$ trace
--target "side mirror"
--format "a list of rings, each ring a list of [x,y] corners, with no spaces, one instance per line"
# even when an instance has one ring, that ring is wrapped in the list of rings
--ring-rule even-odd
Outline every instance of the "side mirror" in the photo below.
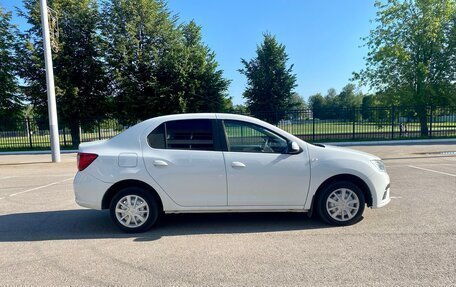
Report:
[[[299,146],[296,142],[292,141],[294,142],[289,143],[288,153],[291,154],[295,154],[300,153],[301,150]]]

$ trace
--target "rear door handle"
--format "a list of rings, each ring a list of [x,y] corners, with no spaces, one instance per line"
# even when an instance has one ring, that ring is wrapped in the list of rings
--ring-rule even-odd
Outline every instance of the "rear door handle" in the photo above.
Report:
[[[243,168],[247,166],[245,164],[241,162],[235,161],[236,162],[232,162],[231,166],[234,168]]]
[[[168,166],[168,163],[162,160],[155,160],[153,163],[153,165],[159,167]]]

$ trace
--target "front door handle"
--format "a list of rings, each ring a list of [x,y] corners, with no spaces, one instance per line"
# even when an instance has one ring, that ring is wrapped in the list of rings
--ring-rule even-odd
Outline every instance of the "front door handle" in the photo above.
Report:
[[[234,168],[243,168],[247,166],[245,164],[241,162],[235,161],[236,162],[232,162],[231,166]]]
[[[161,167],[168,166],[168,163],[162,160],[155,160],[153,163],[154,166]]]

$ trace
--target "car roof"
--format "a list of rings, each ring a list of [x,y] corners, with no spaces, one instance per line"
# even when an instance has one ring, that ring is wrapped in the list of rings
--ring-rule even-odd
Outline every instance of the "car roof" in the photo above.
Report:
[[[182,114],[177,114],[161,116],[152,118],[144,121],[137,125],[142,127],[164,122],[168,121],[177,120],[200,119],[211,119],[232,120],[239,120],[262,125],[267,127],[273,130],[278,130],[278,128],[268,123],[255,118],[254,117],[236,114],[222,113],[186,113]],[[280,132],[284,132],[281,129]]]
[[[148,119],[136,124],[120,134],[119,137],[125,137],[127,136],[131,137],[135,134],[141,133],[144,129],[148,127],[157,125],[164,122],[175,120],[201,119],[225,119],[242,120],[252,122],[259,122],[259,120],[251,117],[233,114],[215,113],[186,113],[182,114],[176,114],[160,116]]]
[[[126,139],[134,140],[138,139],[143,132],[147,130],[164,122],[175,120],[202,119],[210,119],[233,120],[238,120],[252,123],[261,125],[268,128],[273,131],[284,136],[291,137],[298,141],[302,141],[301,140],[290,134],[282,130],[277,127],[253,117],[235,114],[221,113],[188,113],[186,114],[177,114],[161,116],[152,118],[139,123],[123,132],[109,141],[113,144],[116,144],[117,142],[121,144]]]
[[[203,118],[210,119],[241,119],[245,120],[249,119],[250,120],[254,119],[254,118],[247,116],[237,114],[221,113],[184,113],[182,114],[175,114],[155,117],[147,120],[145,121],[147,122],[162,121],[179,120],[186,119],[199,119]]]

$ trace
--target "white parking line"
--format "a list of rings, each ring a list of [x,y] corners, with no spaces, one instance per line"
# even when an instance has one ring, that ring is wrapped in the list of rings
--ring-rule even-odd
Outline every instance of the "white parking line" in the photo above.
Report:
[[[36,174],[20,175],[10,176],[0,177],[0,180],[6,179],[17,178],[33,178],[37,177],[41,178],[46,177],[65,177],[72,176],[75,174],[73,173],[70,173],[66,174],[42,174],[44,175]]]
[[[41,177],[39,178],[46,177],[63,177],[74,176],[75,173],[71,173],[67,174],[47,174],[43,175],[37,174],[33,175],[15,176],[18,177],[23,177],[27,178],[34,177]]]
[[[455,177],[456,177],[456,175],[454,174],[438,171],[424,168],[418,167],[412,165],[408,165],[408,167],[421,170],[432,172],[436,173],[450,176]]]
[[[62,183],[69,180],[71,180],[74,178],[68,178],[66,179],[61,181],[55,182],[45,185],[37,187],[30,189],[15,193],[8,195],[11,197],[32,191],[44,188],[58,184]]]

